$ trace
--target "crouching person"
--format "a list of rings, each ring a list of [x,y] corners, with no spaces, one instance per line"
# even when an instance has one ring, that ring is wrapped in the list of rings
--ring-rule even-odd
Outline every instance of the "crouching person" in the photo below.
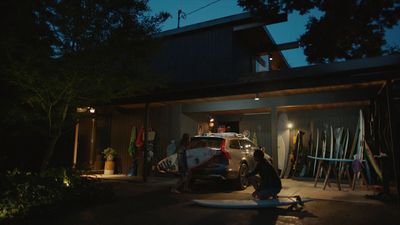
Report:
[[[268,160],[264,158],[264,153],[260,150],[255,150],[253,156],[257,164],[254,170],[246,175],[248,179],[249,184],[253,186],[255,190],[252,195],[256,199],[261,199],[277,198],[277,194],[281,191],[282,187],[280,178],[274,168]]]

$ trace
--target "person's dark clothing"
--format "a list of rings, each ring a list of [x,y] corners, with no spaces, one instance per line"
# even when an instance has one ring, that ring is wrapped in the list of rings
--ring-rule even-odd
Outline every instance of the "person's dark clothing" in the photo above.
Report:
[[[247,177],[256,176],[254,175],[259,174],[261,178],[260,182],[259,187],[260,190],[273,188],[279,190],[281,190],[282,187],[280,178],[277,173],[273,166],[265,159],[262,159],[262,160],[258,162],[255,169],[247,175]]]
[[[184,146],[179,146],[176,151],[177,153],[178,166],[178,170],[180,174],[184,174],[187,173],[188,169],[187,161],[186,156],[186,150]]]

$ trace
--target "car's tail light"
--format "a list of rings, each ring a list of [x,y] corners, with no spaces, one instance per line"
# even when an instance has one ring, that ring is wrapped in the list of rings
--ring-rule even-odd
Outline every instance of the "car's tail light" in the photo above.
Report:
[[[231,156],[229,152],[228,151],[227,152],[225,148],[226,140],[222,140],[220,147],[220,149],[222,153],[225,157],[225,158],[229,160],[230,158],[231,160]]]

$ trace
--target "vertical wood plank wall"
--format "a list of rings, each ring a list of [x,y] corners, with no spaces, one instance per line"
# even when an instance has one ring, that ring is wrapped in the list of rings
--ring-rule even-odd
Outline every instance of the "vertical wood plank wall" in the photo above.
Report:
[[[205,121],[197,121],[195,116],[189,116],[181,113],[181,106],[164,106],[166,107],[150,108],[150,126],[156,133],[156,139],[154,149],[155,156],[152,163],[154,164],[165,156],[166,148],[172,138],[178,143],[181,134],[187,132],[192,135],[196,134],[197,124]],[[320,131],[324,128],[324,124],[331,125],[335,128],[344,127],[350,129],[350,141],[352,141],[358,118],[358,108],[342,108],[338,109],[331,109],[300,111],[286,112],[288,116],[288,120],[294,124],[292,131],[291,136],[295,136],[298,128],[307,132],[303,139],[304,147],[308,149],[308,143],[310,128],[310,122],[313,121],[314,125],[314,133],[318,127]],[[140,109],[122,113],[117,112],[113,115],[111,127],[111,147],[116,148],[119,154],[117,165],[117,171],[120,173],[127,173],[132,161],[127,151],[129,144],[131,128],[135,125],[138,129],[143,125],[144,117],[144,110]],[[249,129],[252,133],[256,132],[259,146],[269,146],[271,141],[270,114],[264,114],[262,115],[239,115],[235,117],[239,120],[239,130]],[[272,152],[272,149],[267,149],[268,154]],[[291,140],[291,148],[293,144]]]

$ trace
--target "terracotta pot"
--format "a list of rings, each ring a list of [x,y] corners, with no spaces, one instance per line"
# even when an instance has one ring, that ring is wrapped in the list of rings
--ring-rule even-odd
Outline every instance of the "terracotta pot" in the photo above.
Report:
[[[105,163],[104,170],[104,174],[106,175],[110,175],[114,174],[114,171],[115,165],[114,161],[110,160],[107,160]]]

